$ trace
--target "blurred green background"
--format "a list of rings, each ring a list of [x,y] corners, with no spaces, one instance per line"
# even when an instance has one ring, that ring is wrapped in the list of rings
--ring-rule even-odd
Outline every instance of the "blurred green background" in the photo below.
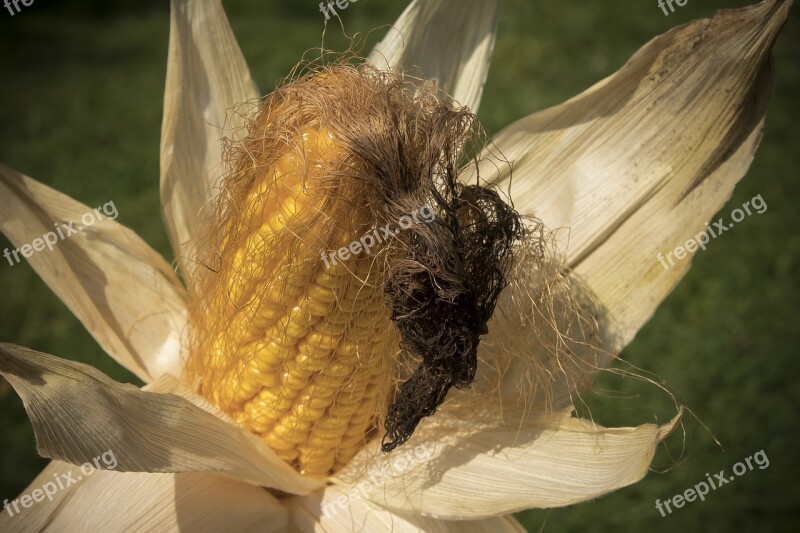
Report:
[[[655,375],[699,418],[684,417],[685,434],[679,431],[657,454],[654,470],[640,483],[594,501],[563,509],[521,512],[520,518],[530,531],[795,531],[800,517],[797,444],[800,397],[798,350],[800,319],[797,276],[800,257],[798,96],[800,88],[799,15],[795,9],[775,48],[777,74],[764,139],[751,170],[720,215],[760,193],[769,207],[765,214],[751,217],[695,255],[693,268],[622,356]],[[158,200],[158,153],[168,33],[168,2],[147,0],[50,2],[37,0],[14,17],[0,11],[0,160],[93,207],[114,199],[121,221],[171,260]],[[691,1],[668,17],[651,1],[508,0],[503,11],[492,67],[479,115],[489,132],[495,132],[514,119],[566,99],[619,68],[648,39],[688,20],[710,16],[717,9],[748,4],[738,0]],[[0,268],[0,339],[94,365],[119,381],[137,382],[103,353],[80,324],[25,263],[11,267],[4,262]],[[319,46],[324,22],[316,1],[230,0],[225,2],[230,21],[261,91],[269,92],[309,48]],[[670,396],[643,381],[605,375],[589,399],[595,419],[610,427],[666,420],[675,413]],[[17,496],[46,463],[36,455],[33,435],[18,397],[0,382],[0,500]],[[654,509],[655,498],[666,500],[719,471],[763,449],[770,461],[769,468],[753,471],[664,518]],[[406,2],[362,0],[341,13],[348,33],[363,32],[395,21]],[[338,25],[329,25],[325,45],[336,50],[346,46]],[[370,45],[385,32],[379,29],[369,41]],[[0,236],[0,250],[9,244]]]

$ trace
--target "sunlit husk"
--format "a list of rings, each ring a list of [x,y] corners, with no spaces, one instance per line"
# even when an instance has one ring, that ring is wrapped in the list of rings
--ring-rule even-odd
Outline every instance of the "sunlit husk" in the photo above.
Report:
[[[319,483],[299,475],[281,460],[259,439],[224,419],[224,415],[189,391],[175,379],[165,376],[144,390],[115,382],[92,367],[8,344],[0,344],[0,374],[9,381],[23,400],[37,439],[38,452],[43,456],[80,465],[111,450],[117,459],[116,472],[206,472],[217,473],[233,479],[297,494],[307,494],[321,487]]]
[[[96,471],[86,477],[81,477],[79,466],[53,461],[24,493],[29,494],[55,479],[54,474],[67,479],[64,490],[58,490],[52,503],[46,499],[12,517],[5,512],[0,515],[0,529],[5,533],[28,533],[36,531],[122,531],[140,532],[165,531],[215,531],[284,533],[289,530],[289,515],[287,507],[261,488],[247,485],[213,475],[200,473],[174,474],[122,473],[107,471]]]
[[[502,0],[413,0],[400,17],[391,27],[382,41],[375,46],[368,59],[373,66],[383,71],[404,69],[416,71],[427,79],[436,81],[440,90],[449,95],[460,105],[468,107],[473,113],[477,113],[488,74],[495,42]]]
[[[164,218],[173,253],[184,276],[190,277],[197,265],[192,254],[196,232],[210,214],[211,203],[218,190],[217,186],[221,175],[221,137],[235,135],[243,123],[243,114],[248,110],[239,105],[257,98],[260,94],[252,79],[247,65],[229,25],[220,0],[171,0],[169,46],[160,151],[160,195]],[[235,113],[232,108],[238,105],[239,109]]]
[[[586,501],[639,481],[647,472],[658,444],[674,430],[680,419],[680,413],[671,421],[663,425],[646,424],[633,428],[604,428],[590,421],[570,417],[570,409],[550,413],[542,412],[533,417],[521,410],[505,409],[502,421],[492,407],[474,413],[470,420],[460,419],[457,411],[445,405],[438,418],[425,421],[407,446],[420,460],[401,462],[397,456],[374,457],[374,450],[363,450],[334,480],[346,492],[365,480],[381,478],[380,486],[366,493],[364,497],[393,511],[418,513],[443,519],[473,519],[496,516],[531,508],[559,507]]]
[[[98,211],[0,163],[0,229],[17,249],[30,246],[47,235],[53,246],[30,251],[28,259],[16,252],[23,269],[26,261],[81,322],[106,353],[146,383],[166,373],[181,375],[183,354],[182,333],[186,319],[186,296],[182,285],[166,261],[130,229],[109,217],[124,216],[124,208],[112,200]]]
[[[347,532],[354,529],[362,531],[385,531],[415,533],[422,531],[429,533],[522,533],[526,530],[511,516],[474,520],[459,520],[451,521],[421,516],[417,513],[397,514],[365,499],[362,487],[357,490],[349,490],[336,486],[330,486],[319,493],[304,497],[294,497],[286,500],[293,526],[301,533],[312,533],[320,531]],[[378,486],[372,490],[381,490]]]
[[[676,28],[648,42],[619,71],[565,103],[518,120],[497,134],[487,152],[499,151],[513,163],[513,180],[505,166],[481,165],[481,177],[508,188],[521,214],[534,215],[550,228],[565,228],[567,265],[577,273],[608,310],[615,353],[629,343],[691,266],[691,257],[665,270],[658,258],[703,231],[730,197],[736,183],[746,174],[760,141],[772,84],[771,48],[788,16],[791,0],[770,0],[746,8],[721,11],[711,19],[699,20]]]

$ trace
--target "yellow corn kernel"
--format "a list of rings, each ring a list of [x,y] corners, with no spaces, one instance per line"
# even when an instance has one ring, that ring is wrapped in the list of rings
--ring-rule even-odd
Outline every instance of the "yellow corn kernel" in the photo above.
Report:
[[[336,291],[330,288],[319,285],[315,285],[310,287],[308,291],[309,296],[319,301],[328,303],[336,301],[337,297]]]
[[[232,222],[222,242],[227,255],[216,275],[221,279],[218,291],[209,298],[208,321],[201,329],[208,339],[193,350],[188,368],[201,384],[199,390],[241,425],[262,437],[267,445],[304,475],[325,476],[352,458],[364,444],[381,411],[379,391],[389,387],[391,359],[400,341],[384,304],[379,265],[370,254],[353,255],[346,261],[323,260],[325,250],[344,248],[364,234],[374,222],[365,208],[348,209],[352,228],[318,227],[328,198],[308,185],[336,172],[331,166],[343,158],[330,131],[317,125],[300,128],[305,157],[290,148],[268,168],[257,168],[241,211],[244,220],[238,226]]]
[[[292,345],[281,345],[278,341],[269,341],[268,343],[259,345],[255,351],[253,359],[258,369],[263,372],[271,372],[280,364],[289,358],[293,354],[293,349]]]
[[[314,299],[309,296],[304,299],[303,303],[308,312],[316,316],[324,316],[331,312],[332,307],[333,309],[333,304],[330,302],[324,302]]]

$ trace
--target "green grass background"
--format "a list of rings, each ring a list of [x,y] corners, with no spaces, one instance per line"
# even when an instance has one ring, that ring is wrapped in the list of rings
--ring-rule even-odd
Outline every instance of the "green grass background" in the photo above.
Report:
[[[556,510],[532,510],[519,515],[530,531],[792,531],[800,524],[797,445],[800,392],[798,377],[798,261],[800,257],[798,94],[800,87],[799,17],[796,8],[775,49],[777,75],[763,142],[750,171],[720,216],[760,193],[768,205],[767,213],[749,218],[696,254],[692,269],[622,356],[658,377],[700,420],[685,416],[685,432],[672,437],[656,456],[655,469],[642,482],[591,502]],[[0,10],[0,160],[93,207],[114,199],[121,221],[171,260],[158,200],[158,152],[168,33],[168,2],[147,0],[50,2],[38,0],[14,17]],[[515,119],[568,98],[619,68],[644,42],[676,25],[713,14],[716,9],[746,5],[742,0],[691,1],[667,18],[653,1],[508,0],[504,8],[494,59],[479,116],[491,133]],[[117,380],[137,382],[105,355],[77,320],[24,263],[13,267],[0,263],[0,339],[94,365]],[[305,50],[319,45],[324,20],[313,0],[227,0],[226,9],[254,77],[265,94],[297,62]],[[19,399],[0,384],[0,500],[17,496],[47,461],[36,456],[33,434]],[[609,426],[667,420],[675,411],[670,396],[639,380],[608,375],[600,379],[590,401],[594,418]],[[655,498],[668,499],[716,472],[763,449],[771,461],[768,469],[752,471],[663,519],[654,508]],[[341,13],[348,33],[363,32],[395,21],[406,2],[362,0]],[[336,50],[346,45],[338,26],[330,25],[325,44]],[[9,244],[0,236],[0,250]]]

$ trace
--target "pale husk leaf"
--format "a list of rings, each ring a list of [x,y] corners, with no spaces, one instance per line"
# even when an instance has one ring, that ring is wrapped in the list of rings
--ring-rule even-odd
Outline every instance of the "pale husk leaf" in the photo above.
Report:
[[[452,97],[458,104],[469,107],[473,113],[477,113],[488,72],[494,47],[501,0],[433,0],[429,1],[413,0],[381,42],[377,44],[367,60],[382,71],[392,68],[419,69],[419,73],[429,80],[436,80],[441,90]]]
[[[106,216],[74,234],[60,226],[72,223],[75,230],[84,225],[80,218],[94,209],[0,164],[0,228],[17,249],[50,232],[61,230],[62,239],[55,233],[56,242],[51,251],[47,247],[33,253],[27,260],[31,266],[82,323],[106,353],[146,383],[165,373],[180,374],[182,351],[181,333],[186,322],[186,298],[183,286],[163,258],[132,231]]]
[[[509,188],[519,212],[537,216],[551,229],[569,228],[568,264],[583,278],[609,312],[617,352],[628,343],[691,266],[687,259],[666,270],[656,259],[699,233],[731,196],[734,186],[746,173],[759,143],[771,84],[770,49],[786,19],[791,1],[772,0],[747,8],[721,11],[711,19],[691,22],[654,39],[637,52],[622,69],[568,102],[521,119],[500,132],[494,139],[496,147],[513,165],[513,181],[507,168],[488,161],[481,168],[481,177]]]
[[[286,507],[263,489],[210,474],[196,473],[172,474],[129,473],[97,471],[77,482],[81,468],[68,464],[77,483],[56,494],[62,500],[56,508],[46,508],[47,500],[37,504],[10,520],[11,531],[27,532],[34,531],[77,531],[130,532],[181,531],[286,532],[288,527],[288,513]],[[42,485],[36,485],[38,479],[24,492],[28,494]],[[46,516],[46,521],[41,520],[40,516]]]
[[[471,521],[449,521],[421,516],[415,513],[394,513],[361,498],[358,493],[335,486],[331,486],[310,496],[296,497],[286,500],[292,524],[296,531],[304,533],[358,531],[368,532],[377,531],[407,532],[446,533],[520,533],[525,531],[512,516],[503,516]],[[339,505],[337,500],[344,504]]]
[[[368,493],[367,498],[394,511],[419,513],[448,520],[476,519],[502,515],[530,508],[545,508],[565,506],[592,499],[639,481],[647,472],[657,445],[674,429],[680,418],[680,413],[666,425],[645,424],[634,428],[605,428],[586,420],[572,418],[568,411],[542,413],[535,417],[519,417],[515,424],[507,412],[505,424],[497,424],[495,415],[488,412],[482,421],[460,421],[452,410],[444,406],[438,422],[423,421],[410,441],[394,453],[399,454],[423,445],[427,452],[425,462],[409,460],[401,465],[396,455],[380,455],[374,447],[363,451],[333,480],[346,490],[380,472],[387,472],[378,488]]]
[[[194,264],[191,251],[197,228],[209,215],[210,204],[217,192],[214,187],[222,174],[221,161],[222,151],[221,138],[226,135],[235,138],[240,131],[244,110],[232,111],[232,107],[249,101],[260,96],[219,0],[172,0],[169,48],[161,139],[161,200],[164,217],[174,254],[185,274],[190,274]]]
[[[156,472],[160,473],[203,472],[217,473],[247,483],[275,488],[292,494],[307,494],[320,487],[320,483],[301,476],[278,457],[256,436],[214,414],[214,408],[206,402],[196,405],[191,401],[197,397],[171,377],[165,376],[145,390],[115,382],[92,367],[9,344],[0,344],[0,374],[8,380],[20,396],[33,425],[39,453],[43,456],[80,465],[110,450],[119,462],[115,470],[121,472]]]

